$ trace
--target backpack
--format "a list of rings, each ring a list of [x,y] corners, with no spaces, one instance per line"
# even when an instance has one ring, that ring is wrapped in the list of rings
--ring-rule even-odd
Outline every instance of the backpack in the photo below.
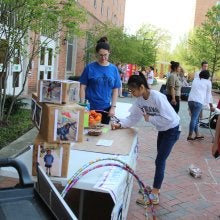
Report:
[[[210,127],[211,129],[215,129],[216,128],[217,118],[218,120],[218,116],[216,113],[210,120]]]

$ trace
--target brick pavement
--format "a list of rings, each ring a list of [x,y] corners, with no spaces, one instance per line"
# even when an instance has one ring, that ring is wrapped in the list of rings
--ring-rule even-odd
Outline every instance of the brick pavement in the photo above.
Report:
[[[201,133],[205,135],[205,140],[188,142],[186,139],[188,131],[189,117],[187,109],[187,102],[181,102],[180,114],[182,130],[180,138],[174,147],[172,152],[167,162],[166,172],[160,195],[160,204],[155,207],[157,218],[157,220],[215,220],[220,219],[220,160],[214,160],[211,155],[212,136],[209,130],[201,128]],[[138,124],[139,150],[136,171],[137,174],[146,185],[152,185],[154,173],[154,161],[156,154],[156,143],[157,131],[149,124],[143,121]],[[131,198],[127,219],[128,220],[145,220],[145,209],[135,204],[136,199],[141,196],[138,193],[138,185],[135,180]],[[202,178],[195,179],[188,174],[188,168],[190,164],[194,164],[202,170]],[[2,179],[2,176],[0,179],[0,187],[11,182],[11,179]],[[128,98],[120,98],[119,101],[132,103],[135,99],[130,97]],[[158,85],[154,88],[158,90]],[[218,99],[219,95],[214,98]]]
[[[198,140],[190,142],[186,140],[188,134],[189,116],[187,108],[187,102],[181,101],[181,108],[179,113],[181,120],[182,131],[180,137],[167,161],[166,172],[160,195],[160,205],[154,206],[158,220],[209,220],[215,220],[220,219],[220,160],[214,160],[211,154],[211,147],[213,138],[209,130],[210,129],[200,128],[201,133],[205,136],[204,140]],[[136,170],[137,174],[146,185],[152,186],[154,173],[154,162],[156,155],[156,143],[157,131],[150,125],[142,122],[139,126],[138,138],[139,136],[139,151]],[[128,213],[127,220],[144,220],[145,209],[135,204],[135,202],[138,197],[142,197],[138,193],[138,185],[135,180],[131,198],[130,205]],[[194,164],[202,170],[202,178],[194,178],[188,174],[188,168],[190,164]],[[218,99],[219,95],[214,98]],[[150,210],[147,211],[150,215]]]

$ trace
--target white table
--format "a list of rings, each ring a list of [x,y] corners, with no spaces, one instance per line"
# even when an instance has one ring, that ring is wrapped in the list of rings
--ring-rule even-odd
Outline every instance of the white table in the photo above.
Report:
[[[81,178],[73,188],[80,190],[79,207],[79,219],[89,219],[84,215],[88,210],[88,205],[84,208],[84,203],[89,201],[85,201],[89,194],[93,192],[97,193],[102,194],[103,204],[105,206],[105,200],[113,200],[110,203],[108,213],[112,213],[110,215],[103,218],[115,220],[120,218],[121,219],[126,219],[127,214],[129,205],[131,192],[133,184],[133,180],[132,175],[118,167],[111,167],[107,166],[109,167],[104,167],[93,170]],[[88,163],[97,159],[112,158],[116,158],[126,163],[134,170],[136,166],[137,150],[137,134],[135,134],[133,138],[133,142],[128,155],[122,155],[106,154],[94,152],[70,149],[70,157],[68,169],[68,173],[67,178],[59,178],[51,177],[51,179],[54,183],[58,183],[65,186],[70,177],[84,165]],[[116,114],[117,118],[124,118],[129,114],[128,110],[131,106],[131,104],[125,103],[117,103]],[[33,150],[31,147],[30,150],[21,155],[17,158],[23,161],[27,166],[31,175],[32,172],[32,158]],[[5,169],[1,169],[0,174],[3,175],[12,176],[13,170],[9,170],[9,168]],[[101,161],[95,164],[118,163],[114,161],[108,160],[110,161]],[[93,206],[96,212],[100,211],[101,207],[97,207]],[[97,202],[95,197],[93,202],[91,201],[92,205]],[[119,144],[122,144],[119,139]]]

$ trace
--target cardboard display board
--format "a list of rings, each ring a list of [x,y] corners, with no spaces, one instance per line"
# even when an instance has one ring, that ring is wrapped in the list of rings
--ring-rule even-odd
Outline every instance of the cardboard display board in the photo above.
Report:
[[[123,129],[111,130],[110,126],[106,126],[101,130],[103,130],[101,135],[99,136],[90,136],[87,134],[84,135],[83,142],[79,143],[72,143],[71,146],[74,150],[79,150],[95,152],[111,154],[128,155],[130,152],[131,148],[133,144],[134,138],[137,134],[136,130],[132,128]],[[98,141],[102,140],[105,142],[106,140],[109,144],[111,142],[113,143],[109,146],[97,146]]]
[[[69,104],[78,103],[79,101],[79,96],[80,84],[78,81],[68,80],[39,80],[38,83],[38,92],[37,96],[39,97],[39,102],[49,103],[60,104]]]
[[[34,142],[33,153],[32,175],[35,176],[37,175],[36,170],[36,163],[39,163],[42,168],[46,171],[48,175],[52,176],[63,177],[67,177],[68,171],[68,167],[70,152],[70,144],[64,143],[66,144],[50,143],[49,143],[44,140],[43,139],[40,134],[38,134]],[[51,165],[50,172],[47,171],[46,162],[46,157],[44,157],[48,154],[48,150],[50,150],[51,155],[53,156],[53,160],[50,165]]]

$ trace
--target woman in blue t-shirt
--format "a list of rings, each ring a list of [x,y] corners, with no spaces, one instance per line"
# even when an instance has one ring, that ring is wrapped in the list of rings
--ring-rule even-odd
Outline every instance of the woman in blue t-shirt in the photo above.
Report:
[[[118,91],[121,85],[118,71],[117,67],[109,62],[108,60],[110,52],[110,47],[107,41],[107,37],[103,37],[97,42],[96,49],[96,53],[97,61],[91,63],[86,66],[80,78],[80,99],[82,103],[86,98],[90,104],[90,109],[102,113],[102,124],[108,124],[111,116],[114,116],[115,114],[116,103],[118,95]]]

